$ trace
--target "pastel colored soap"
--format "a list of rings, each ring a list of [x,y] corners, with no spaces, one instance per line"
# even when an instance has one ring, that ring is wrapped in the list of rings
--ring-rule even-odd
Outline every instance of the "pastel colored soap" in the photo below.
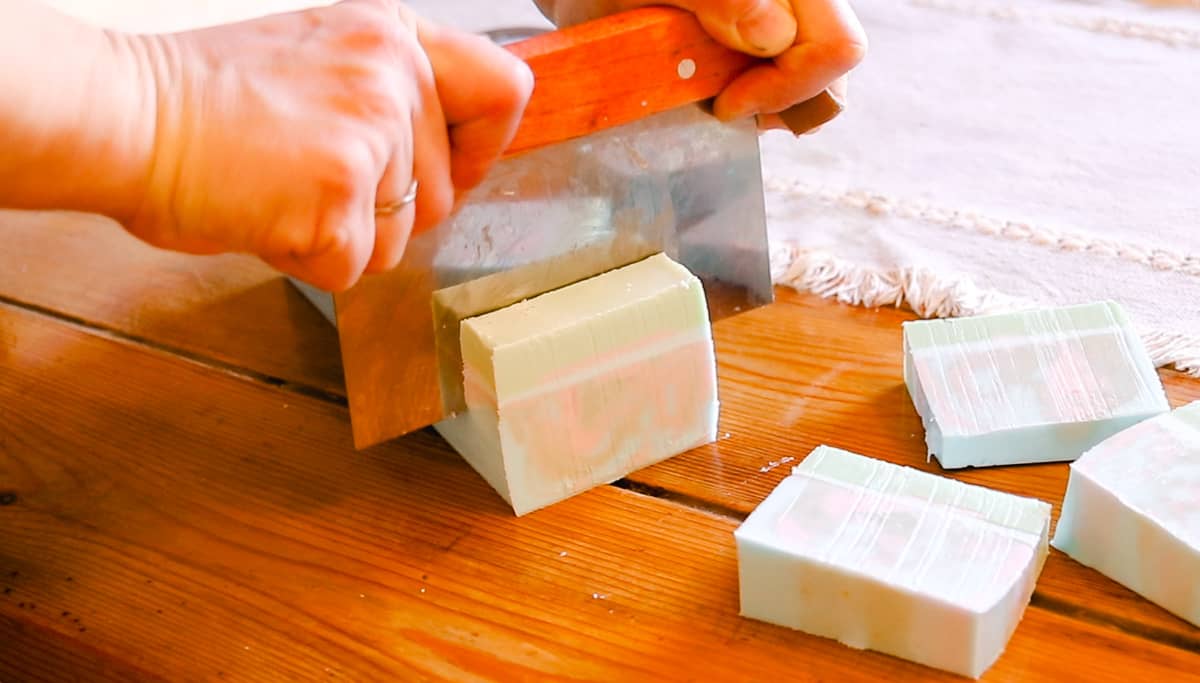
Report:
[[[821,445],[800,463],[736,531],[742,615],[833,639],[858,649],[871,649],[969,677],[978,677],[1000,657],[1024,612],[1047,554],[1051,507],[1044,502],[1003,493]]]
[[[1090,566],[1193,624],[1200,627],[1200,402],[1195,402],[1127,429],[1093,448],[1071,465],[1068,487],[1052,545],[1086,566]]]
[[[1123,429],[1169,410],[1164,389],[1142,342],[1117,303],[1098,303],[987,316],[908,322],[903,325],[904,381],[924,426],[928,452],[946,469],[1074,460],[1091,447]]]
[[[437,429],[520,515],[533,511],[715,439],[718,408],[714,351],[702,283],[684,267],[660,254],[487,314],[464,320],[460,330],[466,412],[436,425]]]

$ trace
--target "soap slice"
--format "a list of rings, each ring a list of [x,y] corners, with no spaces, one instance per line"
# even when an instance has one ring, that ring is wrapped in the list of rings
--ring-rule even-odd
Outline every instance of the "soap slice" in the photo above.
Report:
[[[1071,465],[1069,483],[1052,545],[1086,566],[1090,566],[1193,624],[1200,627],[1200,402],[1195,402],[1127,429],[1092,449]]]
[[[821,445],[799,464],[735,532],[739,565],[741,611],[744,616],[835,639],[855,648],[875,650],[976,679],[1000,656],[1022,616],[1047,554],[1051,506],[1041,501],[1003,493]]]
[[[435,427],[520,515],[553,503],[715,439],[718,409],[714,349],[702,284],[691,272],[665,255],[658,254],[638,262],[462,322],[461,334],[466,412]]]
[[[1074,460],[1089,448],[1129,426],[1169,410],[1165,392],[1143,344],[1120,307],[1111,301],[990,316],[910,322],[903,324],[905,384],[925,427],[928,452],[946,469]]]

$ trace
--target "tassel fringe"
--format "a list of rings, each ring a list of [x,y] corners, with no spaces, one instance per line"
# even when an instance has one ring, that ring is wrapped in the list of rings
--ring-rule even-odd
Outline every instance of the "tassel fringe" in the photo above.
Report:
[[[913,267],[882,269],[855,264],[822,252],[808,250],[785,244],[773,244],[771,253],[772,279],[777,284],[835,299],[843,303],[871,308],[890,306],[911,310],[922,318],[955,317],[1008,312],[1035,307],[1032,301],[1004,295],[980,288],[967,278],[940,275],[923,268]],[[1200,339],[1185,335],[1143,329],[1142,337],[1153,362],[1159,367],[1170,366],[1193,377],[1200,377]]]

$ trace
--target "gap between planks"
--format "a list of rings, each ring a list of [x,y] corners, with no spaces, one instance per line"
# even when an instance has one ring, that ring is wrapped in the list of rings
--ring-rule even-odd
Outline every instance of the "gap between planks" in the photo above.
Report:
[[[0,305],[16,309],[61,322],[90,334],[216,371],[242,381],[261,384],[347,409],[348,405],[345,396],[312,385],[291,381],[143,337],[56,310],[0,294]],[[1035,590],[1030,604],[1067,618],[1119,631],[1131,636],[1188,652],[1200,653],[1200,637],[1190,637],[1068,603]],[[739,522],[744,521],[748,514],[734,508],[713,503],[700,498],[661,487],[622,478],[608,485],[615,488],[720,518]]]
[[[309,384],[296,382],[234,364],[168,344],[164,344],[143,336],[129,333],[112,326],[99,323],[53,309],[0,294],[0,304],[16,309],[59,321],[99,337],[127,344],[159,354],[166,355],[247,381],[261,383],[338,406],[348,407],[346,396]]]

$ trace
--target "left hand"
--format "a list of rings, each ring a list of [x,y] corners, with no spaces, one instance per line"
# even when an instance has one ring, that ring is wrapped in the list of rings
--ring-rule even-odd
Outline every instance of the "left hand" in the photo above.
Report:
[[[640,6],[668,4],[693,12],[713,38],[731,48],[760,57],[771,58],[771,62],[753,67],[734,81],[716,99],[713,110],[720,119],[729,120],[757,115],[761,126],[771,128],[786,127],[775,114],[814,97],[827,89],[843,103],[846,95],[846,75],[865,58],[867,43],[865,32],[847,0],[535,0],[546,15],[561,27]]]

